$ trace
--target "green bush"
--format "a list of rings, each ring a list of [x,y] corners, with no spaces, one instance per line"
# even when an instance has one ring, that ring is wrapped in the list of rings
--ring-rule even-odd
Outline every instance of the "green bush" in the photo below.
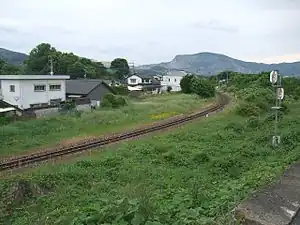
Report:
[[[128,86],[122,85],[118,86],[114,86],[112,87],[115,92],[119,95],[123,95],[127,96],[129,93],[129,91],[127,87]]]
[[[110,108],[116,108],[121,107],[127,105],[126,99],[121,96],[117,96],[110,93],[106,93],[108,94],[105,94],[101,102],[101,107]]]
[[[225,131],[231,130],[237,133],[243,133],[244,131],[244,127],[241,123],[235,122],[230,122],[230,123],[226,125],[224,129],[227,130]]]
[[[236,111],[237,114],[243,116],[247,117],[252,116],[257,116],[259,115],[261,110],[260,109],[256,104],[252,103],[241,103],[241,104],[237,106]]]
[[[191,82],[192,82],[191,88],[192,92],[202,97],[206,98],[213,97],[215,94],[215,88],[213,84],[208,80],[206,79],[195,77],[194,77]]]
[[[194,75],[187,75],[183,77],[180,82],[180,86],[183,93],[189,94],[193,92],[191,87],[193,78],[194,78]]]
[[[259,118],[255,116],[251,116],[247,121],[247,126],[250,128],[258,128],[261,124],[261,122]]]

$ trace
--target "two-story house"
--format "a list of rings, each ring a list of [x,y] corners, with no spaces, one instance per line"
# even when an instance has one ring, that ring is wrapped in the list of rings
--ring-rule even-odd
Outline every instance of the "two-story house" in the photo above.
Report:
[[[183,77],[187,75],[188,74],[184,71],[169,71],[167,74],[163,75],[162,82],[161,80],[162,90],[165,91],[170,87],[172,88],[171,90],[172,92],[176,92],[181,91],[180,82]]]
[[[151,91],[154,93],[159,93],[161,85],[159,80],[154,78],[154,76],[147,74],[135,74],[127,78],[128,90],[131,91],[140,91],[144,90]]]
[[[45,107],[58,104],[66,99],[66,80],[71,77],[64,75],[0,75],[0,93],[2,101],[14,106],[22,110],[32,108]]]

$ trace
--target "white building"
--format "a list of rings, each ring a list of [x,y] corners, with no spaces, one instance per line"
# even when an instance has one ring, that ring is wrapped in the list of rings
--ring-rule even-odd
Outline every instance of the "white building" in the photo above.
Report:
[[[169,85],[172,89],[171,91],[172,91],[176,92],[181,91],[180,82],[183,77],[187,75],[188,74],[184,71],[169,71],[165,76],[164,74],[161,82],[162,88],[162,90],[166,91]]]
[[[61,101],[65,101],[66,97],[66,80],[70,78],[69,76],[61,75],[0,75],[0,96],[2,100],[21,109],[25,109],[39,107],[48,106],[57,103]]]
[[[143,90],[152,91],[152,93],[159,93],[161,85],[160,86],[160,81],[154,78],[154,76],[146,74],[138,74],[134,75],[133,75],[127,78],[127,82],[128,86],[127,86],[129,91],[141,91]]]

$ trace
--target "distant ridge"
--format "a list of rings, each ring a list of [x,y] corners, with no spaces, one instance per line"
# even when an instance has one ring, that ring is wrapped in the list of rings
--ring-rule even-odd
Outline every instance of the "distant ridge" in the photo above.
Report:
[[[138,67],[139,69],[150,70],[163,73],[169,70],[182,70],[193,73],[201,75],[213,75],[221,72],[227,70],[244,73],[259,73],[265,71],[270,71],[274,69],[279,70],[282,75],[291,75],[300,76],[300,62],[287,63],[269,64],[260,63],[252,62],[248,62],[232,58],[223,54],[214,53],[208,52],[201,52],[203,53],[190,54],[186,54],[176,55],[172,61],[155,64],[147,65],[143,65]]]
[[[4,60],[8,63],[14,65],[22,65],[25,59],[27,59],[28,55],[26,55],[26,54],[13,51],[2,48],[0,48],[0,59]]]

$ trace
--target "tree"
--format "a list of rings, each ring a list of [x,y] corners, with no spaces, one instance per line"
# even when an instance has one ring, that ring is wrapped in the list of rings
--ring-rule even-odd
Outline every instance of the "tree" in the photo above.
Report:
[[[28,58],[25,62],[26,69],[25,70],[26,74],[49,74],[50,70],[50,66],[49,59],[51,58],[53,60],[54,74],[67,74],[74,78],[83,77],[84,74],[86,74],[88,78],[103,78],[108,74],[107,70],[101,62],[95,62],[90,59],[78,56],[72,53],[61,52],[57,50],[49,44],[43,43],[36,46],[30,53]]]
[[[76,61],[76,62],[69,66],[67,72],[68,76],[69,74],[72,79],[80,78],[83,78],[85,74],[85,70],[84,66],[80,61]]]
[[[130,73],[130,71],[128,63],[126,59],[120,58],[115,58],[111,63],[110,69],[117,71],[115,73],[117,79],[123,79],[129,75]]]
[[[193,78],[196,76],[193,75],[187,75],[183,77],[180,82],[180,85],[182,92],[188,94],[192,93],[192,91],[191,87],[192,83],[191,83]]]
[[[193,79],[192,77],[191,84],[192,82],[191,89],[193,93],[195,93],[200,96],[205,98],[212,97],[215,95],[215,88],[213,84],[206,79],[195,77]]]
[[[21,74],[22,72],[22,68],[20,67],[8,64],[7,62],[1,59],[0,60],[0,75],[14,75]]]
[[[28,59],[24,62],[26,66],[25,70],[26,74],[49,74],[50,70],[49,63],[49,57],[55,57],[56,55],[56,49],[49,44],[47,43],[41,43],[30,52]]]

